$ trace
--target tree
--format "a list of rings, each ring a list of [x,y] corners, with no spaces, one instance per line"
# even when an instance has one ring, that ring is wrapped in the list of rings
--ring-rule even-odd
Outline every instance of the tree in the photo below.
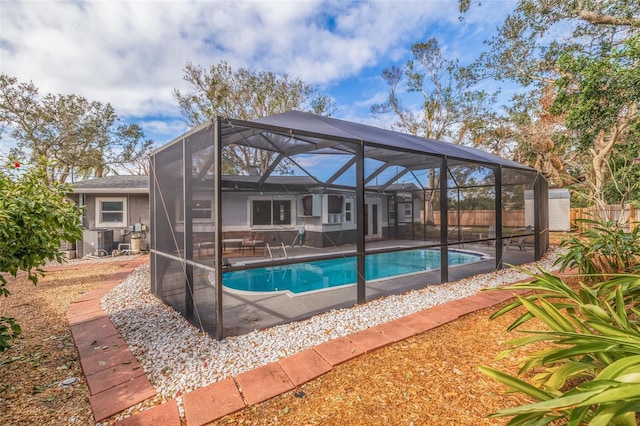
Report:
[[[561,119],[560,124],[548,128],[548,139],[554,141],[564,140],[556,154],[562,163],[561,170],[570,165],[578,174],[573,179],[593,203],[606,203],[605,184],[611,177],[611,156],[617,145],[626,144],[633,136],[631,131],[638,119],[638,80],[637,38],[640,31],[640,3],[623,0],[600,1],[590,0],[568,2],[548,0],[539,1],[521,0],[499,29],[498,35],[487,42],[490,49],[481,56],[478,67],[486,70],[485,77],[515,81],[530,89],[529,96],[537,99],[543,104],[542,115],[549,114]],[[472,3],[468,0],[460,0],[460,10],[465,13]]]
[[[47,178],[48,182],[58,181],[65,182],[71,177],[99,177],[115,170],[118,166],[146,156],[151,149],[152,141],[144,139],[144,133],[137,124],[118,124],[118,117],[111,105],[93,101],[77,95],[47,94],[39,97],[38,88],[32,83],[21,83],[15,78],[2,74],[0,78],[0,124],[10,137],[17,141],[17,147],[11,151],[12,158],[27,159],[31,164],[43,158],[49,159]]]
[[[293,110],[307,110],[317,114],[329,116],[335,112],[335,103],[329,96],[318,93],[316,88],[297,78],[292,78],[285,74],[263,71],[258,72],[242,68],[234,71],[224,60],[208,69],[190,63],[186,64],[184,80],[189,84],[189,91],[185,92],[175,89],[174,93],[186,122],[191,126],[196,126],[219,115],[225,117],[243,120],[251,120]],[[268,167],[273,154],[271,151],[259,150],[237,145],[233,150],[225,150],[223,155],[230,172],[247,173],[257,166],[264,172]]]
[[[419,136],[461,144],[477,145],[488,139],[485,133],[488,124],[495,121],[496,115],[492,107],[495,103],[497,93],[491,93],[473,88],[477,81],[471,68],[460,66],[458,60],[445,58],[436,39],[432,38],[425,43],[417,43],[412,46],[413,59],[410,59],[402,69],[394,66],[383,71],[382,76],[390,88],[386,102],[372,105],[371,112],[376,116],[392,113],[397,119],[393,126],[395,129]],[[408,98],[415,93],[420,98],[414,106],[405,106],[406,102],[399,95],[406,90]]]
[[[521,163],[531,165],[542,173],[553,187],[562,187],[577,183],[575,176],[584,174],[575,158],[579,156],[572,147],[569,139],[556,130],[564,125],[564,118],[546,112],[554,99],[543,95],[539,97],[526,94],[518,94],[513,97],[511,103],[506,109],[507,113],[500,137],[513,142],[514,147],[512,158]]]
[[[150,173],[150,167],[149,158],[147,154],[140,156],[133,157],[130,162],[121,164],[120,167],[131,175],[148,176]]]
[[[611,157],[610,166],[610,175],[614,178],[607,180],[605,186],[605,197],[610,203],[621,204],[632,203],[636,208],[640,206],[640,168],[637,166],[640,161],[640,137],[635,137],[635,139],[623,145],[619,145],[615,147]],[[640,126],[636,126],[633,130],[636,134],[640,134]]]
[[[473,88],[476,80],[472,69],[460,66],[458,60],[445,58],[436,39],[432,38],[425,43],[417,43],[412,46],[413,59],[410,59],[402,69],[394,66],[383,71],[382,76],[390,88],[386,101],[371,106],[371,112],[377,117],[390,113],[398,119],[391,127],[410,134],[438,140],[445,140],[459,144],[490,146],[497,154],[503,147],[494,143],[500,139],[495,137],[498,127],[492,127],[500,121],[492,107],[495,103],[497,93],[490,94]],[[436,186],[434,171],[429,171],[429,189],[425,201],[425,215],[427,222],[433,222],[433,199]],[[403,92],[407,93],[407,99],[417,94],[419,99],[414,106],[406,106],[407,102],[399,95]]]
[[[82,231],[80,227],[81,210],[65,196],[70,188],[58,182],[47,184],[47,171],[45,165],[36,165],[25,172],[17,162],[0,169],[0,296],[8,297],[10,293],[6,287],[7,282],[5,273],[15,277],[19,271],[27,272],[28,279],[35,284],[43,273],[40,267],[53,260],[63,262],[63,257],[60,248],[62,242],[78,240],[82,238]],[[8,341],[18,336],[21,330],[15,319],[2,316],[0,320],[0,352],[10,347]]]
[[[575,140],[579,148],[589,158],[591,165],[588,182],[590,199],[599,205],[603,212],[608,201],[605,190],[608,180],[615,177],[612,167],[617,166],[617,178],[626,175],[625,169],[636,166],[622,158],[614,165],[614,153],[633,148],[639,137],[638,127],[640,123],[638,112],[638,104],[640,100],[640,33],[616,46],[607,47],[595,57],[580,53],[567,52],[558,59],[558,68],[562,76],[556,83],[558,91],[554,104],[550,108],[550,112],[566,116],[565,123],[569,131],[575,132]],[[633,188],[622,189],[623,194]]]

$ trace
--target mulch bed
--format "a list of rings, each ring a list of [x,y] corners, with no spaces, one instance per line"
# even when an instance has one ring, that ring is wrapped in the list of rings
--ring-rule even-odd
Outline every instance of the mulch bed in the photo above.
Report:
[[[12,294],[7,298],[0,297],[0,315],[16,317],[23,331],[19,338],[13,342],[10,350],[0,353],[0,425],[31,425],[42,424],[89,425],[94,423],[93,416],[88,400],[88,390],[78,358],[78,353],[73,341],[65,314],[70,303],[117,271],[120,267],[108,264],[95,264],[88,268],[70,266],[55,268],[35,286],[27,280],[25,274],[19,274],[17,279],[9,278],[8,288]],[[79,378],[78,383],[65,387],[59,385],[67,378]]]
[[[507,393],[504,386],[482,374],[477,367],[481,365],[491,366],[513,374],[519,369],[524,353],[517,351],[498,361],[497,356],[507,348],[506,341],[518,337],[521,333],[505,333],[506,328],[517,317],[515,312],[493,321],[487,319],[495,309],[491,308],[474,313],[438,328],[359,357],[336,368],[327,374],[293,391],[220,420],[213,424],[254,425],[305,425],[328,424],[361,425],[381,424],[398,425],[486,425],[507,424],[507,419],[487,418],[487,415],[500,409],[533,402],[521,394]]]

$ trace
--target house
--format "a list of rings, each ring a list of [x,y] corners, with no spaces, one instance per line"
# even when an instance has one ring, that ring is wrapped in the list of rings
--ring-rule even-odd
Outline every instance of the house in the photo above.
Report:
[[[82,225],[84,229],[82,241],[67,245],[63,249],[70,252],[75,250],[75,256],[82,257],[92,254],[110,254],[122,244],[136,244],[134,240],[139,239],[140,246],[136,250],[147,250],[149,241],[147,235],[149,219],[149,176],[120,175],[97,178],[75,183],[68,197],[83,208]],[[315,184],[299,177],[272,177],[270,184],[288,188],[289,193],[296,192],[295,202],[283,200],[278,207],[283,213],[282,222],[293,217],[299,218],[290,232],[270,232],[272,223],[265,224],[261,237],[289,245],[296,237],[300,227],[306,227],[305,245],[322,247],[339,242],[343,244],[355,242],[355,218],[353,214],[354,191],[333,191],[326,193],[314,189]],[[387,194],[371,200],[372,220],[371,236],[379,238],[389,234],[389,217],[401,224],[420,221],[420,200],[403,199],[403,193],[409,193],[416,190],[415,185],[399,188],[394,185],[387,189]],[[260,232],[259,210],[269,211],[273,210],[272,201],[268,200],[268,209],[264,210],[266,201],[262,200],[258,192],[250,200],[247,207],[245,196],[239,197],[228,191],[222,199],[229,225],[225,234],[231,238]],[[214,231],[211,225],[211,194],[194,194],[194,231],[205,237]],[[236,186],[249,183],[253,178],[247,176],[225,176],[225,186]],[[255,217],[252,224],[247,220],[246,211]],[[390,194],[398,193],[397,200]],[[102,241],[107,233],[106,242]]]
[[[222,177],[223,192],[221,202],[224,223],[223,240],[238,240],[251,235],[276,246],[300,243],[299,232],[304,229],[304,246],[322,248],[356,243],[355,191],[342,188],[326,189],[316,181],[302,176],[270,176],[265,179],[261,189],[256,189],[263,176],[227,175]],[[405,186],[392,185],[377,194],[366,197],[366,210],[364,219],[368,225],[364,236],[369,240],[388,238],[410,223],[421,221],[421,208],[418,188],[413,184]],[[192,233],[202,240],[212,241],[214,237],[214,225],[212,213],[213,193],[205,188],[212,187],[211,176],[202,180],[202,190],[194,189],[191,202],[192,222]],[[178,224],[177,231],[182,232],[181,224],[184,220],[181,204],[173,203]]]
[[[82,226],[84,230],[83,235],[83,240],[75,243],[76,257],[82,257],[92,254],[101,255],[110,254],[119,248],[137,251],[148,249],[149,200],[149,176],[119,175],[121,176],[110,176],[77,182],[72,185],[73,192],[68,194],[68,198],[75,202],[83,208]]]

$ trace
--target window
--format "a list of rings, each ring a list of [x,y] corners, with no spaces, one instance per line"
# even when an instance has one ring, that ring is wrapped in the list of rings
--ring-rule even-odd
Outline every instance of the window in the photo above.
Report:
[[[292,201],[288,199],[286,200],[252,200],[252,226],[290,225],[292,224],[291,218],[292,214],[291,207]]]
[[[352,218],[352,203],[349,201],[345,203],[345,221],[347,222],[351,222]]]
[[[321,194],[309,194],[301,196],[301,201],[300,205],[301,209],[299,210],[303,217],[315,217],[320,216],[322,212]]]
[[[197,199],[191,200],[191,204],[192,216],[193,220],[197,221],[210,220],[212,219],[212,201],[209,199]]]
[[[191,200],[185,200],[186,204],[186,208],[190,213],[192,222],[196,222],[203,223],[203,222],[212,223],[213,219],[213,196],[209,194],[198,193],[193,195]],[[182,205],[176,202],[176,213],[177,221],[181,223],[184,222],[184,210]]]
[[[329,223],[333,224],[342,222],[343,196],[338,195],[327,195],[327,214],[326,223]]]
[[[342,212],[343,197],[338,195],[328,195],[328,213],[331,214],[341,214]]]
[[[408,218],[412,216],[412,207],[411,203],[405,203],[405,213],[404,213],[406,218]]]
[[[271,225],[271,200],[253,200],[252,217],[252,225]]]
[[[313,216],[313,196],[311,195],[306,195],[302,197],[303,216]]]
[[[273,225],[287,225],[291,224],[291,200],[273,200]]]
[[[123,227],[127,226],[126,205],[126,197],[111,197],[109,198],[105,197],[103,198],[96,198],[96,227]]]

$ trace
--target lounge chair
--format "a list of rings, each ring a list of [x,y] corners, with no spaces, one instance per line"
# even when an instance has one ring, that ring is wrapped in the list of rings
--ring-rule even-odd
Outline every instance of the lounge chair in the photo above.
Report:
[[[524,231],[524,235],[518,236],[514,243],[513,241],[514,237],[509,237],[506,243],[505,248],[505,252],[512,246],[518,247],[520,251],[526,251],[526,247],[525,242],[526,240],[533,231],[532,225],[528,225]]]

